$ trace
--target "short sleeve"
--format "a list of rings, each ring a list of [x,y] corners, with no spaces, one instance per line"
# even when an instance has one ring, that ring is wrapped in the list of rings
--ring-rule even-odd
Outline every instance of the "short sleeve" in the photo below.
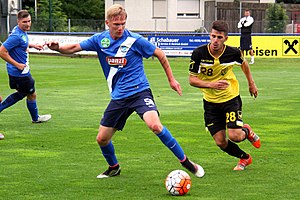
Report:
[[[96,51],[95,38],[96,36],[94,35],[89,38],[81,42],[80,41],[80,46],[82,50],[91,51]]]
[[[137,39],[135,46],[136,46],[136,51],[144,57],[147,58],[151,57],[153,55],[156,48],[157,47],[153,44],[149,42],[149,41],[142,37],[138,38],[140,39]]]
[[[199,73],[200,75],[200,65],[201,55],[199,49],[197,49],[199,48],[195,49],[192,53],[189,65],[189,74],[197,76]]]
[[[4,47],[9,51],[14,48],[20,45],[20,40],[18,36],[16,35],[10,35],[7,39],[3,44]]]

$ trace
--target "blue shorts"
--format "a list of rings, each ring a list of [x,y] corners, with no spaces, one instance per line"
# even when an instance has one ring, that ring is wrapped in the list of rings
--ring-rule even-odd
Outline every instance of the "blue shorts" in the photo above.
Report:
[[[29,94],[33,94],[35,91],[35,82],[31,75],[24,77],[16,77],[9,75],[9,84],[11,89],[15,89],[19,92],[27,95]]]
[[[148,111],[152,111],[153,110],[158,111],[154,101],[152,93],[150,89],[147,89],[143,91],[126,98],[117,100],[111,100],[105,111],[100,123],[103,126],[116,128],[118,130],[122,130],[125,125],[126,121],[131,114],[135,111],[140,117],[142,120],[143,118],[143,114]]]

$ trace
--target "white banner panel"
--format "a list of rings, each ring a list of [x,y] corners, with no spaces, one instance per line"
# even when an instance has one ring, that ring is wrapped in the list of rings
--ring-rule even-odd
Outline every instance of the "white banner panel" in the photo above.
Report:
[[[58,41],[59,43],[63,45],[68,44],[80,43],[82,41],[89,38],[91,36],[80,36],[62,35],[64,36],[56,35],[42,35],[28,34],[29,39],[29,43],[34,44],[44,44],[49,41]],[[50,50],[46,45],[44,48],[44,50],[40,51],[30,47],[29,52],[40,53],[60,53],[55,51]],[[97,55],[97,53],[93,51],[80,51],[82,52],[78,52],[75,54],[84,55]]]

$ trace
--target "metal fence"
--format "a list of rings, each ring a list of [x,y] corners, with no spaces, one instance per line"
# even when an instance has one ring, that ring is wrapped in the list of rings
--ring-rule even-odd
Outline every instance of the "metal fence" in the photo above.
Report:
[[[300,33],[300,23],[293,20],[289,20],[285,22],[281,21],[257,20],[255,20],[252,27],[252,33]],[[239,21],[235,20],[236,21],[227,21],[227,22],[229,26],[229,32],[234,33],[239,33],[240,31],[237,26],[237,25]],[[207,30],[211,30],[211,22],[206,21],[204,24]]]
[[[37,19],[32,21],[31,31],[40,32],[99,32],[105,30],[105,21],[103,20],[92,20],[78,19],[58,20],[41,20]]]
[[[31,31],[36,32],[96,32],[100,32],[105,30],[105,20],[91,20],[71,19],[68,20],[51,20],[53,21],[45,20],[33,20],[32,24]],[[271,21],[264,20],[260,21],[255,21],[253,25],[252,32],[255,33],[300,33],[300,23],[295,23],[292,19],[286,22],[278,21]],[[204,25],[201,27],[196,27],[192,30],[185,30],[179,32],[210,32],[211,28],[212,21],[206,21],[199,23]],[[239,33],[239,29],[237,27],[238,21],[236,20],[228,21],[227,19],[227,23],[229,24],[229,33]],[[167,31],[176,32],[176,30],[144,30],[140,27],[136,27],[131,25],[129,29],[133,31],[141,32],[142,31],[154,31],[152,32]]]

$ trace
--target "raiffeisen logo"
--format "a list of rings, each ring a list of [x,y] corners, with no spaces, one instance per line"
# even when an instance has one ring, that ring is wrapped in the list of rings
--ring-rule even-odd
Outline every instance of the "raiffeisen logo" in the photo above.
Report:
[[[106,60],[109,65],[120,66],[125,66],[127,62],[127,59],[123,57],[106,57]]]

